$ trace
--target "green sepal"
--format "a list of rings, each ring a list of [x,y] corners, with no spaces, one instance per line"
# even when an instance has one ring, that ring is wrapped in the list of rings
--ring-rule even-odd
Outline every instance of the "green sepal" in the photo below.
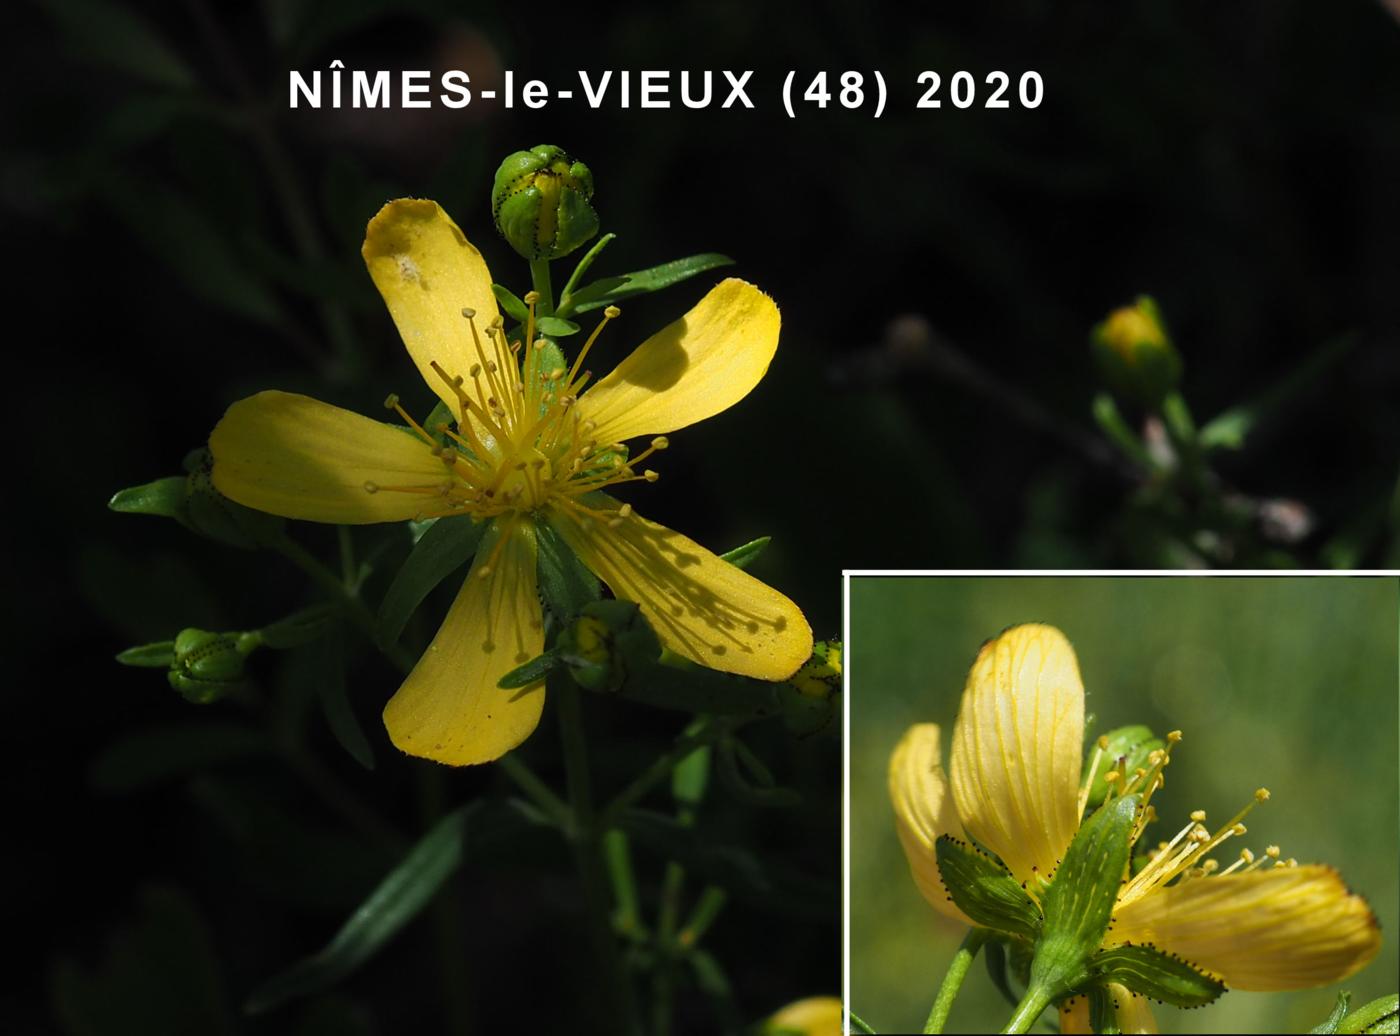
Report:
[[[570,621],[587,605],[601,598],[601,586],[597,578],[578,559],[572,550],[547,523],[536,524],[538,586],[540,594],[551,616],[561,625]]]
[[[1338,1024],[1336,1031],[1343,1034],[1362,1033],[1366,1034],[1395,1033],[1400,1030],[1400,995],[1390,994],[1369,1002],[1346,1015]]]
[[[196,449],[185,457],[184,466],[188,473],[186,480],[186,502],[184,523],[193,530],[225,544],[245,549],[254,549],[276,542],[284,535],[285,519],[243,506],[225,496],[215,488],[212,480],[213,458],[207,449]]]
[[[536,324],[537,331],[541,334],[556,338],[566,337],[577,334],[580,327],[572,321],[554,316],[542,316],[537,319]]]
[[[1098,1036],[1121,1036],[1122,1030],[1108,992],[1104,987],[1095,985],[1087,991],[1090,1020],[1090,1030]]]
[[[1090,973],[1099,981],[1119,983],[1134,992],[1162,1002],[1185,1008],[1202,1006],[1211,1003],[1225,991],[1225,985],[1184,960],[1148,946],[1126,945],[1098,952],[1089,962]]]
[[[1043,919],[1039,908],[1008,870],[1000,862],[968,843],[946,834],[936,840],[935,847],[940,875],[952,901],[977,924],[997,931],[1008,932],[1034,940],[1041,932]]]
[[[555,647],[569,663],[572,675],[581,686],[594,691],[615,692],[621,689],[629,674],[655,662],[660,653],[660,643],[635,603],[617,600],[600,600],[585,605],[578,618],[561,632]]]
[[[1020,998],[1014,994],[1011,988],[1008,975],[1007,951],[1004,947],[1002,937],[994,936],[989,938],[983,949],[987,973],[993,984],[1012,1008],[1016,1007]]]
[[[492,283],[492,292],[501,308],[509,318],[523,325],[528,321],[528,307],[525,302],[506,287],[500,284]]]
[[[573,293],[568,300],[565,310],[568,315],[585,313],[644,294],[652,293],[681,282],[706,271],[735,263],[733,259],[720,253],[703,253],[679,259],[641,270],[596,281]]]
[[[1101,946],[1128,863],[1129,841],[1139,807],[1138,795],[1128,795],[1110,801],[1085,820],[1070,844],[1043,899],[1044,926],[1031,969],[1031,986],[1043,988],[1053,1000],[1084,983],[1088,977],[1088,961]]]
[[[376,634],[379,645],[387,649],[396,644],[412,614],[433,589],[472,557],[490,523],[478,522],[466,516],[453,516],[438,519],[419,538],[385,593],[377,613]]]
[[[771,541],[771,536],[763,536],[735,548],[720,555],[721,560],[726,561],[738,568],[745,569],[764,551]]]
[[[136,646],[126,649],[115,656],[117,661],[122,664],[135,667],[160,668],[167,668],[175,662],[174,641],[167,640]]]
[[[1123,759],[1121,771],[1125,781],[1130,778],[1135,769],[1148,767],[1147,758],[1152,751],[1165,749],[1165,743],[1155,736],[1146,725],[1128,725],[1111,730],[1104,735],[1108,743],[1099,760],[1089,792],[1086,808],[1093,809],[1101,805],[1107,795],[1108,787],[1103,778],[1108,772],[1121,769],[1119,759]],[[1096,742],[1087,753],[1083,772],[1087,775],[1095,752],[1099,751]]]

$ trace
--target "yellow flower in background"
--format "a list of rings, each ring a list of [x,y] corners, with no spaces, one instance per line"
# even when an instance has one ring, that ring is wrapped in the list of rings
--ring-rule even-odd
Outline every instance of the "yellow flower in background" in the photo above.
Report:
[[[889,784],[897,830],[918,889],[936,909],[968,925],[974,924],[950,900],[939,873],[935,843],[940,836],[971,837],[996,856],[1038,902],[1080,825],[1093,776],[1114,762],[1103,759],[1102,744],[1091,757],[1089,779],[1082,781],[1084,692],[1074,651],[1061,631],[1046,625],[1015,626],[985,645],[971,668],[953,733],[950,774],[941,765],[939,726],[918,724],[906,731],[890,759]],[[1257,856],[1249,849],[1223,870],[1210,855],[1226,840],[1246,833],[1243,817],[1269,794],[1261,788],[1246,808],[1212,833],[1201,810],[1173,838],[1152,850],[1138,849],[1150,860],[1120,888],[1103,946],[1148,945],[1181,958],[1235,990],[1272,991],[1324,985],[1351,976],[1373,958],[1381,946],[1378,922],[1363,899],[1349,892],[1334,868],[1281,859],[1278,847],[1270,846]],[[1135,844],[1156,813],[1148,804],[1182,734],[1174,730],[1134,773],[1106,772],[1110,796],[1139,795],[1143,808],[1130,837]],[[1144,1002],[1126,990],[1119,1017],[1130,1017],[1137,1033],[1156,1031]],[[1063,1015],[1074,1026],[1074,1004]]]
[[[803,999],[786,1005],[767,1019],[760,1028],[761,1036],[840,1036],[842,1029],[842,1002],[838,997],[818,996]]]
[[[536,587],[536,529],[546,522],[617,597],[637,603],[665,647],[704,666],[760,679],[784,680],[809,658],[812,631],[794,602],[678,533],[646,520],[602,491],[659,476],[639,464],[669,444],[663,435],[721,412],[747,395],[764,374],[776,350],[780,322],[776,304],[755,287],[737,279],[723,280],[683,317],[639,345],[612,373],[582,391],[592,375],[582,367],[601,330],[619,312],[611,306],[569,370],[549,363],[543,341],[535,342],[533,303],[523,341],[508,342],[483,257],[432,200],[401,199],[387,204],[368,225],[362,256],[420,373],[449,410],[456,424],[422,429],[390,395],[388,402],[414,433],[300,395],[266,391],[232,405],[210,437],[214,486],[240,504],[286,517],[346,525],[465,515],[490,523],[463,585],[435,638],[383,712],[390,738],[404,752],[455,765],[488,762],[518,746],[537,726],[545,698],[541,683],[511,692],[496,688],[500,676],[543,651],[543,618]],[[625,441],[655,434],[647,449],[628,457]]]

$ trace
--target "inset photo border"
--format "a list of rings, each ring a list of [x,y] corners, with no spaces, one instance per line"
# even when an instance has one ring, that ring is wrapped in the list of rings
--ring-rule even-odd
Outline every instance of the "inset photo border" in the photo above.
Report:
[[[845,572],[846,868],[846,976],[847,1032],[1000,1032],[1016,1017],[1027,1031],[1088,1032],[1090,1007],[1117,1013],[1124,1025],[1155,1023],[1164,1032],[1306,1032],[1325,1020],[1344,989],[1354,1008],[1394,991],[1397,957],[1400,718],[1400,572]],[[1104,981],[1038,1011],[1029,992],[1035,925],[1050,925],[1055,872],[1097,813],[1106,824],[1116,801],[1127,816],[1131,849],[1099,951],[1128,943],[1164,951],[1200,972],[1200,1009],[1183,1009]],[[946,887],[957,854],[1024,891],[1025,915],[996,927],[974,891]],[[969,914],[993,936],[969,939]]]

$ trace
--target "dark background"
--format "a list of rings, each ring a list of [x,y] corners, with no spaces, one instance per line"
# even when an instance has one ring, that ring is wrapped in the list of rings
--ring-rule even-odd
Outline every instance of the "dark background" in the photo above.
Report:
[[[723,250],[783,307],[783,342],[768,378],[740,407],[675,437],[660,483],[631,497],[641,511],[719,550],[772,533],[758,573],[802,604],[820,635],[838,631],[842,567],[1395,564],[1400,194],[1400,25],[1377,3],[1024,3],[906,17],[866,5],[697,3],[548,11],[536,5],[107,3],[52,0],[12,12],[0,204],[11,261],[11,416],[19,470],[9,489],[11,710],[6,726],[6,930],[19,958],[0,1006],[12,1031],[161,1031],[165,1000],[225,1018],[228,1031],[416,1031],[443,1016],[435,927],[425,919],[333,995],[250,1023],[235,1008],[250,987],[321,943],[394,859],[329,806],[323,782],[277,760],[200,761],[143,781],[111,761],[113,744],[140,760],[192,743],[183,725],[229,719],[185,705],[153,673],[116,667],[112,653],[188,626],[247,629],[309,593],[290,566],[199,540],[167,522],[108,512],[114,490],[175,472],[232,400],[267,386],[301,391],[371,413],[391,388],[422,410],[429,404],[357,255],[365,221],[388,197],[436,197],[483,250],[497,279],[523,291],[526,271],[489,226],[489,176],[506,152],[556,142],[592,166],[603,227],[620,235],[594,269],[609,275],[698,251]],[[1304,536],[1279,537],[1260,522],[1219,529],[1196,499],[1156,491],[1107,451],[1088,414],[1095,381],[1087,329],[1141,291],[1157,297],[1185,362],[1183,392],[1200,420],[1252,398],[1332,342],[1351,344],[1215,469],[1227,490],[1252,504],[1283,499],[1308,519]],[[775,730],[758,747],[807,805],[776,817],[716,803],[714,828],[827,885],[827,898],[798,909],[762,899],[732,904],[711,937],[747,1019],[839,984],[837,745],[829,739],[795,744]],[[437,923],[466,934],[467,1026],[568,1019],[590,990],[565,849],[548,841],[510,845],[464,871]],[[465,111],[287,111],[287,69],[324,70],[338,57],[351,69],[463,68],[488,86],[502,68],[574,87],[574,69],[753,69],[754,110],[590,111],[579,102],[533,111],[475,103]],[[395,676],[365,652],[351,690],[381,762],[367,774],[340,751],[287,665],[262,666],[270,724],[295,731],[296,751],[410,837],[435,807],[506,789],[487,769],[425,777],[384,742],[376,717]],[[914,109],[918,71],[1039,71],[1047,87],[1038,110]],[[677,730],[677,719],[588,700],[603,786],[617,787]],[[778,90],[786,70],[882,71],[893,91],[887,112],[782,111]],[[716,274],[629,305],[601,344],[609,361],[690,305]],[[126,995],[103,1001],[90,978],[112,948],[141,981],[106,972]],[[557,781],[557,736],[548,714],[525,756]],[[890,344],[889,321],[911,314],[924,330]],[[690,993],[683,1023],[705,1032],[706,1005]],[[327,557],[325,529],[295,531]]]

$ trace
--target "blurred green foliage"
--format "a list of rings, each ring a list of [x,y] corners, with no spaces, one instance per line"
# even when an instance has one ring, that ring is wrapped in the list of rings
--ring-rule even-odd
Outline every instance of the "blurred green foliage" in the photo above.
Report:
[[[880,1032],[919,1027],[964,931],[926,905],[915,888],[897,839],[885,782],[889,755],[902,732],[914,722],[936,722],[944,729],[944,763],[968,669],[981,643],[1012,624],[1033,621],[1055,624],[1069,636],[1078,656],[1095,734],[1138,721],[1158,731],[1183,730],[1166,786],[1153,800],[1168,835],[1196,808],[1227,818],[1262,784],[1272,791],[1271,801],[1250,815],[1248,845],[1280,844],[1285,857],[1333,864],[1376,911],[1385,939],[1381,953],[1363,972],[1334,987],[1278,994],[1232,992],[1199,1012],[1153,1006],[1163,1032],[1305,1032],[1328,1014],[1338,988],[1350,989],[1357,1004],[1394,990],[1397,965],[1396,847],[1400,842],[1400,794],[1396,783],[1397,680],[1400,640],[1400,586],[1391,578],[854,577],[850,587],[851,929],[851,1007]],[[980,965],[974,968],[951,1015],[948,1031],[997,1031],[1012,1013]]]

